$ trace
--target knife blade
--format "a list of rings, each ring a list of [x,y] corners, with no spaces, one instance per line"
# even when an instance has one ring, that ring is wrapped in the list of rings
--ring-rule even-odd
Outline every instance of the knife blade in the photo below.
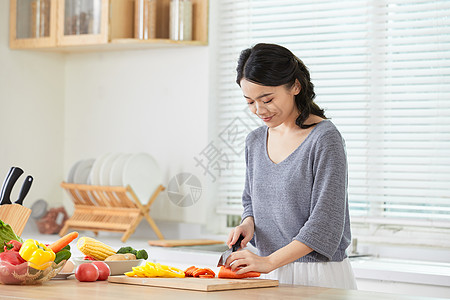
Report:
[[[23,201],[27,194],[30,189],[33,182],[33,177],[29,175],[28,175],[25,180],[23,184],[18,198],[15,202],[15,204],[18,204],[23,205]]]
[[[1,202],[1,194],[2,196],[7,185],[7,183],[11,173],[12,173],[15,167],[11,167],[6,177],[5,178],[3,183],[2,186],[0,194],[0,204]]]
[[[218,262],[217,267],[223,266],[228,258],[231,254],[231,253],[236,252],[239,248],[243,239],[244,239],[244,236],[240,235],[238,239],[234,245],[229,249],[222,253],[221,257],[220,257]]]
[[[9,175],[5,180],[5,187],[2,191],[1,195],[0,196],[0,205],[8,204],[12,204],[10,197],[12,189],[16,182],[19,177],[23,174],[23,170],[18,167],[13,167],[13,169],[9,174]]]

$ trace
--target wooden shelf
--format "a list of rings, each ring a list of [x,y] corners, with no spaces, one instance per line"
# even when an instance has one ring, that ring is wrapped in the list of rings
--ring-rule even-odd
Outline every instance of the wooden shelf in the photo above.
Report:
[[[129,46],[140,45],[144,46],[155,45],[169,45],[180,46],[178,45],[184,46],[182,45],[189,46],[203,46],[208,44],[207,41],[199,41],[195,40],[189,41],[178,41],[167,39],[151,39],[147,40],[131,39],[116,39],[111,41],[110,45],[125,45]]]
[[[64,16],[64,0],[46,0],[50,7],[50,36],[37,38],[17,38],[16,27],[17,19],[27,15],[22,13],[17,5],[17,0],[10,0],[10,48],[68,53],[73,52],[84,52],[150,49],[208,45],[208,22],[209,0],[191,0],[193,4],[193,22],[192,35],[193,41],[178,41],[169,39],[169,10],[170,0],[157,0],[157,10],[156,39],[141,40],[134,38],[134,0],[100,0],[102,5],[101,14],[101,30],[99,34],[65,35],[63,28],[65,23]]]
[[[196,41],[176,41],[168,39],[151,39],[147,40],[131,39],[116,39],[106,44],[79,45],[69,46],[62,46],[43,48],[36,48],[32,50],[37,51],[53,52],[68,53],[98,52],[109,51],[141,50],[147,49],[170,48],[188,47],[197,46],[207,46],[208,42]],[[21,50],[31,50],[22,48]]]

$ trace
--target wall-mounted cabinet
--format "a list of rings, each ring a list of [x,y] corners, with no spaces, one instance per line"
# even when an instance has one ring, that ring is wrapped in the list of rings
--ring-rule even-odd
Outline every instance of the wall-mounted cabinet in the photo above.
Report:
[[[10,1],[10,48],[31,48],[52,47],[56,46],[57,5],[55,0],[45,0],[41,1],[31,0],[18,0],[14,1]]]
[[[129,49],[189,45],[208,45],[208,0],[10,0],[10,49],[37,49],[66,52],[81,51]],[[170,33],[171,23],[174,19],[173,14],[174,4],[184,3],[189,2],[189,12],[192,19],[192,37],[187,40],[175,40]],[[151,23],[152,34],[144,35],[136,32]],[[143,7],[146,14],[141,14]],[[146,17],[143,23],[142,16]]]
[[[121,2],[116,1],[100,0],[92,0],[88,1],[84,0],[57,0],[57,46],[64,46],[85,45],[94,44],[106,44],[108,41],[108,35],[111,30],[108,28],[109,16],[109,5],[111,2],[111,9]],[[125,0],[118,0],[124,2],[130,2]],[[15,0],[18,1],[25,1],[23,0]]]

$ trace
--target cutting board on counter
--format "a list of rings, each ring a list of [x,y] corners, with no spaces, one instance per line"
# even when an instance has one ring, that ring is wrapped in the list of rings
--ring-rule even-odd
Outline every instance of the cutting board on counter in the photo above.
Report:
[[[109,276],[108,281],[112,283],[128,284],[167,288],[193,290],[198,291],[216,291],[231,290],[253,288],[274,287],[279,285],[278,280],[262,279],[253,278],[251,279],[233,279],[211,278],[195,278],[191,277],[183,278],[147,278],[129,277],[125,275],[119,276]]]
[[[219,244],[221,244],[225,243],[222,241],[206,239],[181,239],[179,240],[149,240],[148,243],[151,246],[172,247],[183,246],[210,245]]]

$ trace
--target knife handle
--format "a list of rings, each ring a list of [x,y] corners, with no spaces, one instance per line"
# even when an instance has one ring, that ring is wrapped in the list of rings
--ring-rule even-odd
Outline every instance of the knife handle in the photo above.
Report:
[[[33,177],[29,175],[30,176],[27,176],[23,184],[18,198],[16,202],[14,203],[18,204],[23,205],[23,201],[27,194],[33,182]]]
[[[18,167],[13,167],[12,171],[6,179],[5,182],[6,186],[5,187],[2,191],[1,198],[1,202],[0,204],[12,204],[10,198],[11,192],[18,178],[23,174],[23,170]]]
[[[2,199],[2,195],[4,194],[4,190],[6,189],[7,183],[11,174],[15,168],[16,167],[11,167],[7,175],[4,180],[0,194],[0,203]]]
[[[232,245],[232,252],[235,252],[240,248],[242,240],[245,238],[243,237],[245,236],[241,235],[240,236],[234,245]]]

